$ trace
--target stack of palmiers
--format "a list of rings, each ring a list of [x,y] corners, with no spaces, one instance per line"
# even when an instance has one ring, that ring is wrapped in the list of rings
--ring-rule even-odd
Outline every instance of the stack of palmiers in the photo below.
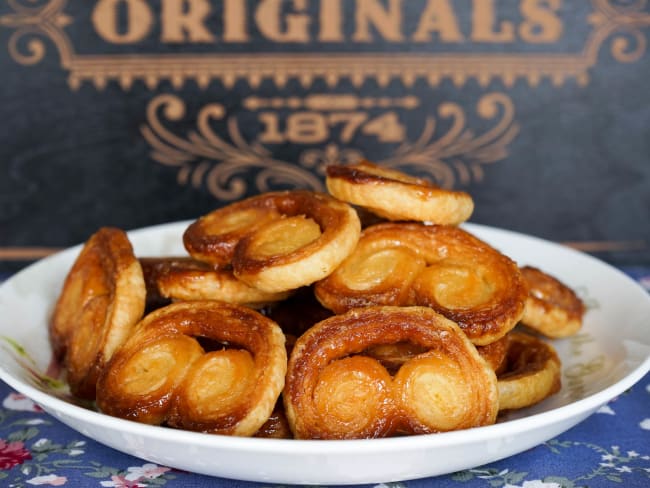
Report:
[[[523,267],[458,226],[474,211],[470,195],[442,189],[420,179],[365,162],[353,165],[328,167],[326,184],[330,194],[302,191],[270,192],[220,208],[196,220],[185,231],[183,240],[188,256],[136,257],[124,231],[104,227],[89,238],[67,276],[49,328],[55,356],[63,365],[72,394],[95,402],[100,412],[145,423],[219,434],[320,439],[365,438],[441,432],[493,424],[500,412],[530,406],[559,391],[561,363],[553,348],[538,337],[559,338],[578,332],[585,307],[572,290],[537,268]],[[373,214],[372,224],[363,225],[358,215]],[[524,324],[532,334],[516,329],[516,324]]]

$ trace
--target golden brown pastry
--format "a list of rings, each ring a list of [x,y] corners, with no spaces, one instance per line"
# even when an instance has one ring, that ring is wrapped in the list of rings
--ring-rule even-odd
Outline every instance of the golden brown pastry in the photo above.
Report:
[[[523,314],[527,293],[520,270],[513,261],[484,242],[458,227],[450,226],[426,225],[418,223],[382,223],[364,229],[356,250],[329,276],[315,285],[315,294],[324,306],[338,313],[357,307],[373,305],[421,305],[430,307],[458,324],[474,344],[485,345],[498,340],[514,327]]]
[[[271,293],[261,291],[246,284],[234,276],[232,269],[226,268],[215,268],[209,264],[189,258],[177,257],[179,258],[140,258],[146,280],[159,296],[176,301],[203,300],[215,300],[244,305],[254,308],[260,308],[271,303],[286,299],[289,295],[288,291]]]
[[[487,364],[457,325],[427,307],[386,307],[379,306],[358,309],[329,318],[317,324],[298,339],[290,357],[283,397],[289,425],[297,438],[330,439],[383,437],[398,434],[439,432],[490,424],[495,421],[498,404],[495,373]],[[393,376],[377,359],[363,353],[369,349],[383,344],[410,343],[423,350],[402,364]]]
[[[363,207],[382,217],[395,221],[400,220],[421,221],[449,225],[454,225],[464,222],[471,216],[474,206],[471,196],[465,192],[445,190],[423,179],[413,177],[399,171],[379,166],[366,161],[349,165],[332,165],[327,167],[326,185],[330,193],[341,200]]]
[[[388,344],[380,344],[371,346],[364,350],[361,354],[375,359],[383,365],[391,375],[395,374],[403,364],[418,355],[427,352],[428,348],[424,346],[406,341]]]
[[[183,234],[183,243],[189,254],[197,260],[209,263],[215,266],[227,266],[231,263],[235,248],[241,239],[259,227],[272,220],[279,218],[280,214],[273,204],[272,200],[265,199],[258,196],[236,202],[211,212],[201,217],[190,225]]]
[[[98,383],[97,406],[103,412],[114,416],[151,424],[165,423],[172,427],[203,432],[247,436],[255,434],[269,418],[283,387],[287,361],[283,334],[277,324],[253,310],[246,307],[211,301],[178,302],[157,310],[146,316],[137,326],[132,335],[115,354],[100,376]]]
[[[122,344],[144,312],[146,291],[142,271],[126,233],[119,229],[105,227],[100,229],[87,240],[66,277],[49,326],[50,338],[56,358],[62,362],[72,394],[83,399],[95,399],[96,378],[116,349]]]
[[[363,351],[363,354],[377,359],[392,375],[406,362],[416,356],[425,352],[427,348],[407,342],[400,342],[392,344],[384,344],[371,347]],[[480,355],[497,374],[504,369],[506,362],[506,356],[508,345],[509,334],[490,344],[483,346],[475,346]]]
[[[293,436],[288,423],[284,409],[284,406],[281,399],[276,403],[276,406],[271,414],[269,418],[255,434],[253,437],[283,439],[291,439]]]
[[[529,290],[529,296],[527,300],[524,315],[521,320],[524,325],[550,338],[563,338],[576,334],[582,326],[583,316],[585,312],[585,305],[572,289],[554,277],[532,266],[523,266],[521,271]]]
[[[499,411],[524,408],[535,404],[560,390],[561,384],[561,362],[554,348],[549,344],[529,334],[513,331],[509,336],[509,342],[505,366],[498,375]]]
[[[509,347],[510,334],[513,332],[509,332],[508,334],[494,342],[483,346],[477,346],[477,349],[482,358],[490,365],[498,376],[505,368],[507,364],[507,354]]]
[[[263,194],[228,206],[210,213],[189,226],[184,235],[185,246],[193,257],[220,265],[231,261],[235,276],[249,285],[266,292],[282,292],[308,285],[328,275],[352,252],[359,238],[360,228],[359,218],[351,206],[328,195],[307,191],[296,190]],[[228,232],[221,231],[219,223],[223,218],[246,224],[233,229],[227,225]],[[256,217],[256,224],[250,227],[249,211]],[[246,218],[239,217],[242,212]]]
[[[364,230],[355,249],[331,275],[315,284],[314,291],[317,298],[323,305],[336,313],[343,313],[353,308],[375,305],[405,305],[411,303],[412,285],[417,276],[425,269],[427,263],[419,250],[412,247],[409,242],[402,240],[399,234],[402,228],[400,224],[389,224],[372,225]]]

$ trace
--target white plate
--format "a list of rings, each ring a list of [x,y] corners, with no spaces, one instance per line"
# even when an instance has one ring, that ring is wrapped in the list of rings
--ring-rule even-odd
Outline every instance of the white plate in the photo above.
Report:
[[[65,394],[65,389],[43,376],[51,359],[46,325],[62,282],[80,248],[73,248],[38,262],[15,275],[0,287],[0,334],[3,338],[0,361],[0,377],[15,389],[29,396],[56,418],[83,434],[118,450],[160,464],[193,472],[236,479],[280,483],[350,484],[397,481],[443,474],[474,467],[516,454],[558,435],[584,419],[602,405],[640,380],[650,370],[650,296],[633,281],[617,270],[591,257],[552,243],[510,232],[476,225],[465,225],[467,229],[522,264],[534,265],[556,276],[578,291],[589,306],[583,329],[578,336],[554,342],[563,362],[563,386],[561,392],[535,407],[524,410],[495,425],[450,433],[371,440],[334,441],[310,441],[240,438],[203,434],[145,425],[110,417],[73,404]],[[181,222],[134,231],[129,234],[137,256],[183,254],[181,236],[188,223]]]

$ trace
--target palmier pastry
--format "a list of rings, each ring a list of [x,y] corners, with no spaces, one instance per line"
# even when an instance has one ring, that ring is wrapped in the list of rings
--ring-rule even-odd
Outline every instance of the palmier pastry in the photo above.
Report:
[[[513,261],[484,242],[458,227],[450,226],[426,225],[418,223],[382,223],[364,229],[356,249],[332,274],[315,285],[315,294],[324,306],[341,313],[352,308],[373,305],[422,305],[430,307],[458,324],[474,344],[483,345],[496,341],[513,328],[522,316],[527,295],[527,290],[518,267]]]
[[[283,300],[289,296],[288,292],[269,293],[250,286],[235,277],[231,269],[227,268],[215,268],[209,264],[189,258],[140,258],[143,268],[145,279],[149,284],[149,288],[156,288],[153,294],[176,301],[201,300],[215,300],[244,305],[254,308],[259,308],[267,304]]]
[[[411,247],[409,242],[401,241],[401,229],[408,229],[398,224],[389,224],[372,226],[364,230],[355,249],[331,275],[315,284],[314,291],[317,298],[323,305],[336,313],[343,313],[353,308],[374,305],[407,305],[411,299],[411,287],[415,279],[426,267],[426,262],[419,250]]]
[[[327,167],[326,184],[328,191],[337,198],[365,208],[382,217],[392,220],[424,221],[440,224],[456,225],[465,221],[471,216],[474,206],[471,196],[464,192],[443,189],[423,179],[411,176],[399,171],[379,166],[366,161],[349,165],[331,165]]]
[[[521,320],[524,325],[550,338],[564,338],[575,334],[580,330],[585,310],[584,304],[574,291],[554,277],[534,267],[524,266],[521,271],[529,290],[529,296],[527,300],[524,315]]]
[[[552,346],[529,334],[513,331],[509,336],[508,350],[504,369],[498,375],[499,411],[524,408],[535,404],[560,390],[561,384],[561,362],[556,352]]]
[[[277,324],[253,310],[246,307],[212,301],[177,302],[150,313],[136,327],[132,335],[115,354],[99,378],[98,385],[97,405],[101,411],[110,415],[151,424],[165,423],[172,427],[203,432],[247,436],[255,434],[269,418],[283,387],[287,361],[283,334]]]
[[[210,261],[221,263],[225,260],[231,260],[235,276],[251,286],[267,292],[281,292],[308,285],[330,274],[354,248],[359,238],[360,228],[359,218],[352,207],[327,195],[313,192],[296,190],[292,191],[268,193],[239,202],[213,212],[193,223],[185,232],[184,241],[187,249],[193,257],[203,260],[214,250],[226,249],[227,251],[213,253],[220,258]],[[233,232],[224,234],[218,230],[218,223],[222,218],[240,221],[236,216],[243,211],[247,216],[250,211],[260,215],[259,222],[248,230],[237,228],[237,240],[232,238]],[[205,222],[212,223],[209,227]]]
[[[105,227],[100,229],[87,240],[66,277],[49,326],[49,334],[55,357],[62,362],[72,394],[80,398],[94,399],[97,376],[116,350],[130,333],[133,327],[143,316],[145,304],[145,284],[140,264],[134,255],[132,246],[125,232],[119,229]]]
[[[315,325],[299,338],[290,356],[283,398],[289,424],[296,438],[328,439],[381,437],[400,434],[441,432],[489,424],[495,421],[498,404],[495,373],[487,364],[457,325],[427,307],[387,307],[378,306],[358,309],[329,318]],[[403,363],[393,376],[377,359],[364,354],[368,349],[385,344],[409,343],[422,351]]]

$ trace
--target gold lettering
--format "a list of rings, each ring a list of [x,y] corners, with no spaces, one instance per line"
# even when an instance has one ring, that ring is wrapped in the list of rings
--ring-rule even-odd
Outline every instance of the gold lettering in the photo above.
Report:
[[[92,15],[92,22],[97,33],[106,41],[116,44],[128,44],[138,42],[144,38],[149,34],[153,21],[153,15],[146,1],[144,0],[99,0],[94,9]],[[120,33],[118,15],[120,4],[123,4],[126,9],[127,15],[127,22],[124,31]]]
[[[204,24],[205,18],[210,14],[211,10],[209,3],[204,0],[163,0],[161,8],[161,15],[162,27],[161,40],[164,42],[211,42],[215,40],[214,36],[207,30]]]
[[[556,43],[563,34],[564,25],[559,13],[563,4],[562,0],[519,0],[520,23],[499,19],[499,2],[495,0],[471,0],[470,23],[466,33],[462,31],[453,0],[427,0],[423,6],[417,24],[405,26],[403,10],[407,8],[405,0],[354,0],[354,17],[345,15],[344,0],[319,0],[317,12],[308,10],[309,0],[260,0],[253,2],[238,0],[221,0],[222,9],[218,27],[210,24],[216,0],[160,0],[160,19],[154,18],[157,13],[150,0],[96,0],[91,20],[98,35],[106,41],[115,44],[133,44],[143,40],[154,32],[154,23],[159,20],[160,40],[165,43],[213,43],[219,40],[219,28],[223,29],[221,39],[225,43],[250,42],[252,24],[264,39],[279,43],[305,43],[315,40],[326,43],[343,43],[347,41],[366,43],[382,40],[390,42],[402,42],[409,37],[414,42],[461,43],[470,38],[474,43],[512,43],[519,37],[527,43]],[[311,22],[318,23],[310,32]]]
[[[501,22],[497,31],[494,30],[495,20],[495,11],[494,0],[474,0],[472,14],[472,40],[478,42],[512,42],[515,38],[514,32],[515,30],[512,22],[506,21]]]
[[[421,16],[417,28],[412,37],[413,41],[422,42],[428,42],[432,40],[431,32],[438,32],[440,39],[447,42],[462,42],[464,39],[459,27],[456,16],[448,0],[429,0]]]
[[[356,26],[355,32],[352,39],[359,42],[370,42],[373,40],[370,30],[370,24],[374,25],[375,27],[384,38],[391,41],[403,41],[403,36],[401,30],[402,17],[401,12],[401,0],[390,0],[388,9],[384,9],[376,0],[358,0],[355,16]]]
[[[521,13],[525,20],[520,26],[520,36],[524,41],[532,43],[550,43],[557,42],[562,35],[563,29],[563,22],[557,14],[562,5],[562,0],[523,0],[520,6]]]
[[[278,42],[301,42],[305,43],[309,41],[309,35],[308,28],[310,21],[309,15],[303,14],[287,14],[285,19],[286,27],[283,31],[281,15],[282,7],[282,0],[262,0],[259,5],[255,13],[255,20],[261,33],[271,40]],[[293,0],[294,10],[306,10],[306,0]]]
[[[343,35],[342,24],[341,0],[320,1],[320,25],[319,40],[323,42],[342,42],[345,40]]]
[[[246,2],[239,0],[224,0],[223,10],[224,22],[224,27],[223,38],[225,42],[245,42],[250,40],[247,30],[246,23],[247,15],[246,6]]]

